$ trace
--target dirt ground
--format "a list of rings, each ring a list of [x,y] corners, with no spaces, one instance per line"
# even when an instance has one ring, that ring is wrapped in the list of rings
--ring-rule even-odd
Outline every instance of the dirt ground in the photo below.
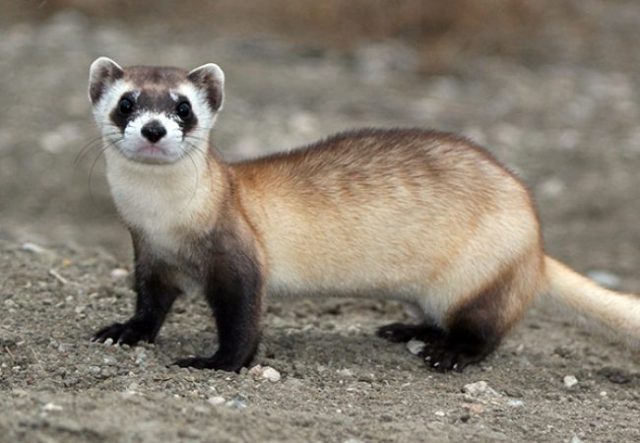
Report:
[[[1,442],[316,441],[347,442],[400,441],[511,441],[640,442],[640,355],[575,323],[550,307],[537,306],[488,361],[461,374],[437,374],[429,371],[402,345],[392,345],[374,336],[375,327],[405,318],[402,309],[393,303],[353,300],[268,300],[263,341],[255,363],[275,368],[282,375],[280,381],[268,381],[248,372],[233,374],[166,367],[176,358],[215,350],[215,329],[203,300],[190,295],[178,303],[155,344],[128,349],[91,344],[87,338],[99,327],[131,314],[133,297],[125,271],[131,268],[127,234],[119,224],[106,187],[97,136],[86,97],[87,67],[95,57],[106,54],[123,64],[161,63],[192,67],[214,60],[224,68],[228,78],[226,107],[214,131],[214,142],[229,160],[287,149],[342,129],[364,126],[421,126],[460,132],[485,145],[528,182],[539,204],[548,251],[582,272],[594,272],[621,290],[640,292],[640,96],[640,65],[636,51],[640,35],[640,4],[620,2],[624,9],[601,8],[597,52],[575,50],[575,56],[540,60],[471,57],[459,63],[455,73],[422,78],[413,71],[415,56],[409,48],[390,42],[366,45],[349,56],[313,51],[277,39],[219,36],[204,43],[195,31],[168,36],[162,27],[135,28],[115,22],[95,23],[69,10],[40,23],[3,23],[0,29],[0,424]],[[465,385],[483,381],[490,387],[480,392],[462,392]]]

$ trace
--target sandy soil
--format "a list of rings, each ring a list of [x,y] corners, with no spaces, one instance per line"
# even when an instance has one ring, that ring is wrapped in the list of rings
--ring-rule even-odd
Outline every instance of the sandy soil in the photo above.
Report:
[[[637,46],[640,7],[630,2],[623,12],[603,14],[603,42],[616,42],[618,50],[534,64],[525,60],[471,59],[461,62],[457,73],[422,79],[411,71],[413,54],[408,49],[389,43],[367,46],[350,57],[313,52],[276,40],[218,37],[205,44],[194,34],[178,34],[168,40],[162,28],[132,29],[116,23],[96,24],[67,12],[38,25],[9,23],[0,28],[0,347],[0,441],[76,442],[121,441],[590,441],[640,442],[640,357],[614,341],[572,324],[564,314],[537,306],[489,360],[460,374],[433,374],[401,345],[393,345],[373,336],[376,327],[405,317],[396,304],[356,300],[269,300],[265,321],[264,340],[255,363],[274,367],[282,377],[273,383],[249,372],[231,374],[166,367],[174,358],[215,350],[215,330],[203,300],[189,295],[176,306],[156,344],[128,349],[89,344],[88,338],[100,325],[129,316],[133,300],[128,278],[113,269],[130,269],[128,240],[110,202],[85,92],[88,65],[95,56],[108,55],[124,64],[161,62],[189,67],[216,60],[228,73],[227,106],[213,135],[219,148],[229,160],[286,149],[341,129],[362,126],[420,126],[457,131],[486,145],[525,179],[539,202],[548,251],[584,272],[602,271],[622,290],[640,292],[640,204],[638,193],[640,186],[640,64],[618,44],[628,38],[629,53]],[[478,393],[462,392],[465,385],[485,380],[490,388]],[[575,376],[577,384],[566,387],[566,376]]]

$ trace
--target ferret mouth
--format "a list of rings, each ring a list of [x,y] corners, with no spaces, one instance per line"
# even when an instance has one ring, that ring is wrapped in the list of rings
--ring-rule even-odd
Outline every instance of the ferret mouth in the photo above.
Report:
[[[169,164],[174,163],[182,157],[174,151],[155,143],[146,143],[130,149],[122,149],[120,150],[127,159],[141,163],[157,165]]]

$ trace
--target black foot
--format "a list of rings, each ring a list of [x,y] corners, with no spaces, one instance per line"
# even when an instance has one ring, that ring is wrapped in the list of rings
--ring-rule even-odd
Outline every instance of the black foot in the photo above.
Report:
[[[420,355],[423,359],[426,365],[439,372],[447,372],[452,370],[460,372],[472,361],[461,352],[450,345],[445,339],[426,343],[425,347]]]
[[[399,323],[394,323],[378,328],[377,335],[393,342],[407,342],[412,339],[423,341],[426,345],[419,355],[423,358],[426,365],[439,372],[455,371],[460,372],[468,365],[483,360],[493,347],[480,342],[477,338],[468,336],[461,336],[457,339],[440,328],[430,325],[415,325]]]
[[[392,342],[407,342],[413,339],[424,341],[430,340],[435,336],[440,336],[445,333],[440,329],[431,325],[425,324],[416,325],[400,323],[393,323],[380,327],[377,331],[377,335]]]
[[[244,365],[225,362],[215,356],[209,357],[197,357],[181,359],[174,362],[171,366],[177,366],[185,368],[206,369],[221,370],[231,372],[239,372]]]
[[[103,343],[110,338],[114,344],[119,344],[134,345],[142,340],[152,342],[154,337],[153,330],[147,323],[134,320],[130,320],[124,323],[115,323],[100,330],[92,337],[91,341]]]
[[[442,335],[439,337],[434,337],[430,340],[427,340],[424,348],[420,355],[423,359],[426,365],[439,372],[446,372],[451,371],[462,372],[464,368],[471,364],[481,362],[491,351],[494,346],[483,345],[479,345],[477,340],[462,341],[454,339],[451,335]]]

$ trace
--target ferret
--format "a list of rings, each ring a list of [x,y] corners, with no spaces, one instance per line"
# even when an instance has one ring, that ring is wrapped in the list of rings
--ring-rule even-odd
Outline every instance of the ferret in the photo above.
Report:
[[[377,335],[398,343],[415,338],[427,343],[420,356],[428,366],[442,372],[462,369],[485,358],[521,319],[535,297],[548,294],[574,310],[636,341],[640,336],[640,299],[604,289],[545,254],[537,212],[527,187],[484,149],[459,135],[420,129],[365,129],[340,133],[293,151],[235,163],[225,163],[210,142],[210,132],[223,106],[225,75],[218,65],[209,63],[189,71],[171,67],[132,66],[124,68],[102,56],[90,66],[89,94],[93,113],[103,137],[109,186],[116,206],[131,235],[134,250],[136,306],[132,318],[100,329],[91,339],[131,345],[155,339],[175,299],[192,284],[201,289],[215,316],[219,345],[215,354],[177,360],[177,366],[237,371],[252,362],[261,336],[261,315],[266,295],[370,297],[399,300],[420,314],[417,324],[394,323],[380,328]]]

